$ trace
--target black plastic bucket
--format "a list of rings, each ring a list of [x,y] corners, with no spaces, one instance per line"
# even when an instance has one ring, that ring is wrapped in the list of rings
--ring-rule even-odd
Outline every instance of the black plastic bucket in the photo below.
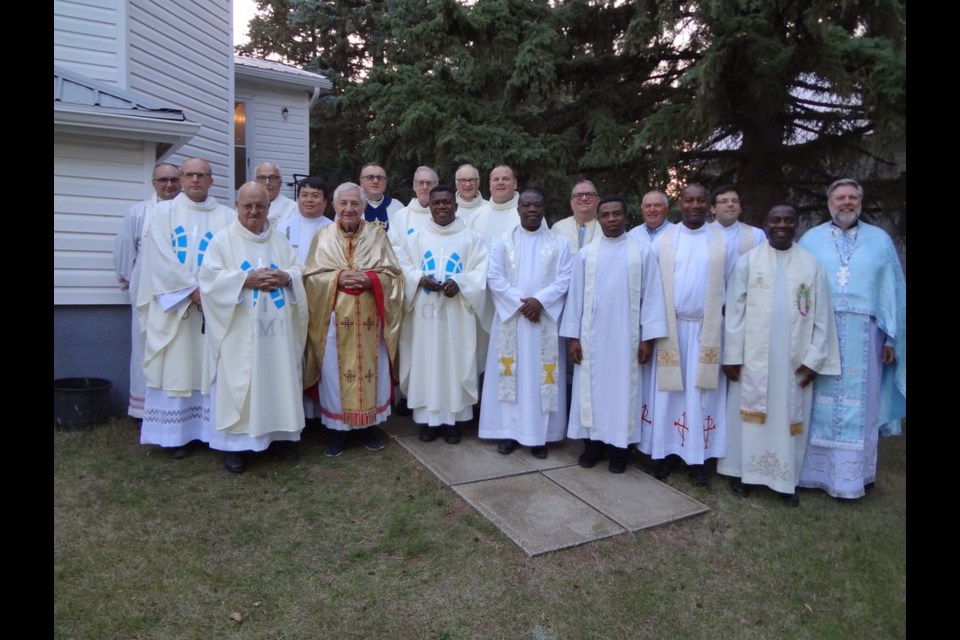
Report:
[[[109,417],[110,410],[109,400],[112,383],[108,380],[99,378],[77,377],[75,378],[63,378],[54,380],[54,410],[55,424],[64,428],[72,428],[89,425],[103,420]]]

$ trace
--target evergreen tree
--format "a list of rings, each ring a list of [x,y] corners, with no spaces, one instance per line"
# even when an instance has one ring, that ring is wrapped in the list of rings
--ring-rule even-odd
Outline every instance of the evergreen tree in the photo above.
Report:
[[[418,164],[434,165],[444,182],[451,182],[455,166],[468,161],[485,173],[497,163],[513,165],[523,186],[535,184],[546,192],[552,217],[567,216],[569,187],[580,177],[591,178],[603,192],[624,194],[635,206],[650,187],[672,191],[678,181],[735,182],[743,189],[746,220],[757,223],[771,201],[789,196],[815,211],[824,212],[823,187],[836,177],[848,174],[865,182],[870,213],[897,211],[905,206],[905,180],[886,159],[905,131],[905,7],[897,0],[715,0],[559,1],[537,0],[479,0],[469,6],[455,0],[382,0],[375,2],[260,0],[245,54],[274,55],[331,77],[335,91],[314,109],[312,168],[333,182],[355,178],[360,165],[373,158],[387,165],[393,194],[410,197],[410,178]]]

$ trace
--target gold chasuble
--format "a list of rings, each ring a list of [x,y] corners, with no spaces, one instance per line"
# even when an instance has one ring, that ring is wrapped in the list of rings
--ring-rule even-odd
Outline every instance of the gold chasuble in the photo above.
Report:
[[[383,228],[361,220],[359,228],[353,233],[347,233],[336,223],[323,227],[316,233],[306,260],[304,279],[310,314],[305,360],[304,388],[312,388],[322,375],[338,375],[344,423],[360,428],[374,423],[377,410],[377,391],[378,367],[379,338],[382,331],[389,358],[391,379],[396,381],[395,366],[400,324],[402,316],[403,284],[401,270]],[[344,270],[358,270],[367,273],[373,286],[370,290],[338,288],[339,276]],[[335,322],[338,371],[321,371],[329,322]]]

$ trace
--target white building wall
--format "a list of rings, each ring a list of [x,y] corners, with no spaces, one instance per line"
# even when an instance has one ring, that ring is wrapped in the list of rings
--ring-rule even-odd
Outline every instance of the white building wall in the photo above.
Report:
[[[153,143],[60,134],[54,140],[54,304],[126,304],[129,299],[118,289],[113,263],[114,240],[122,220],[132,204],[147,197],[151,189],[149,181],[152,164],[146,160],[155,156]]]
[[[188,120],[203,125],[195,138],[167,160],[178,164],[188,157],[200,157],[210,162],[215,177],[211,194],[223,203],[233,202],[233,98],[232,3],[228,0],[208,0],[201,2],[186,0],[170,0],[161,4],[151,0],[129,0],[127,24],[128,88],[133,91],[182,108]]]
[[[67,67],[93,79],[125,88],[125,59],[122,53],[124,46],[124,27],[125,0],[54,0],[54,64]]]
[[[270,162],[280,165],[284,180],[283,194],[293,199],[294,189],[286,184],[292,181],[294,174],[309,175],[309,115],[308,111],[309,97],[306,89],[282,91],[258,86],[250,86],[237,81],[237,99],[248,99],[248,126],[252,128],[248,136],[252,142],[249,173],[251,180],[255,166],[263,162]],[[288,108],[288,114],[285,119],[281,111]]]

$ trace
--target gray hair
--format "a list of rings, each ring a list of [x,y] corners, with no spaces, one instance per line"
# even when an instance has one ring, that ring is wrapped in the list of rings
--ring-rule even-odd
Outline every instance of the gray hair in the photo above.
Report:
[[[415,182],[417,175],[423,172],[428,172],[432,174],[434,183],[439,183],[439,177],[436,171],[432,168],[428,166],[419,166],[414,173],[413,181]]]
[[[653,191],[646,192],[642,198],[643,201],[647,196],[652,195],[658,195],[662,200],[664,204],[668,209],[670,205],[668,197],[662,191],[653,190]]]
[[[361,201],[365,208],[368,202],[368,201],[361,187],[354,183],[350,182],[346,182],[339,185],[335,190],[333,194],[333,203],[337,202],[341,193],[345,191],[355,190],[359,193]]]
[[[851,178],[843,178],[835,181],[829,185],[826,191],[826,195],[829,199],[834,191],[841,186],[851,186],[857,189],[858,197],[862,200],[864,191],[861,185],[855,180]]]

